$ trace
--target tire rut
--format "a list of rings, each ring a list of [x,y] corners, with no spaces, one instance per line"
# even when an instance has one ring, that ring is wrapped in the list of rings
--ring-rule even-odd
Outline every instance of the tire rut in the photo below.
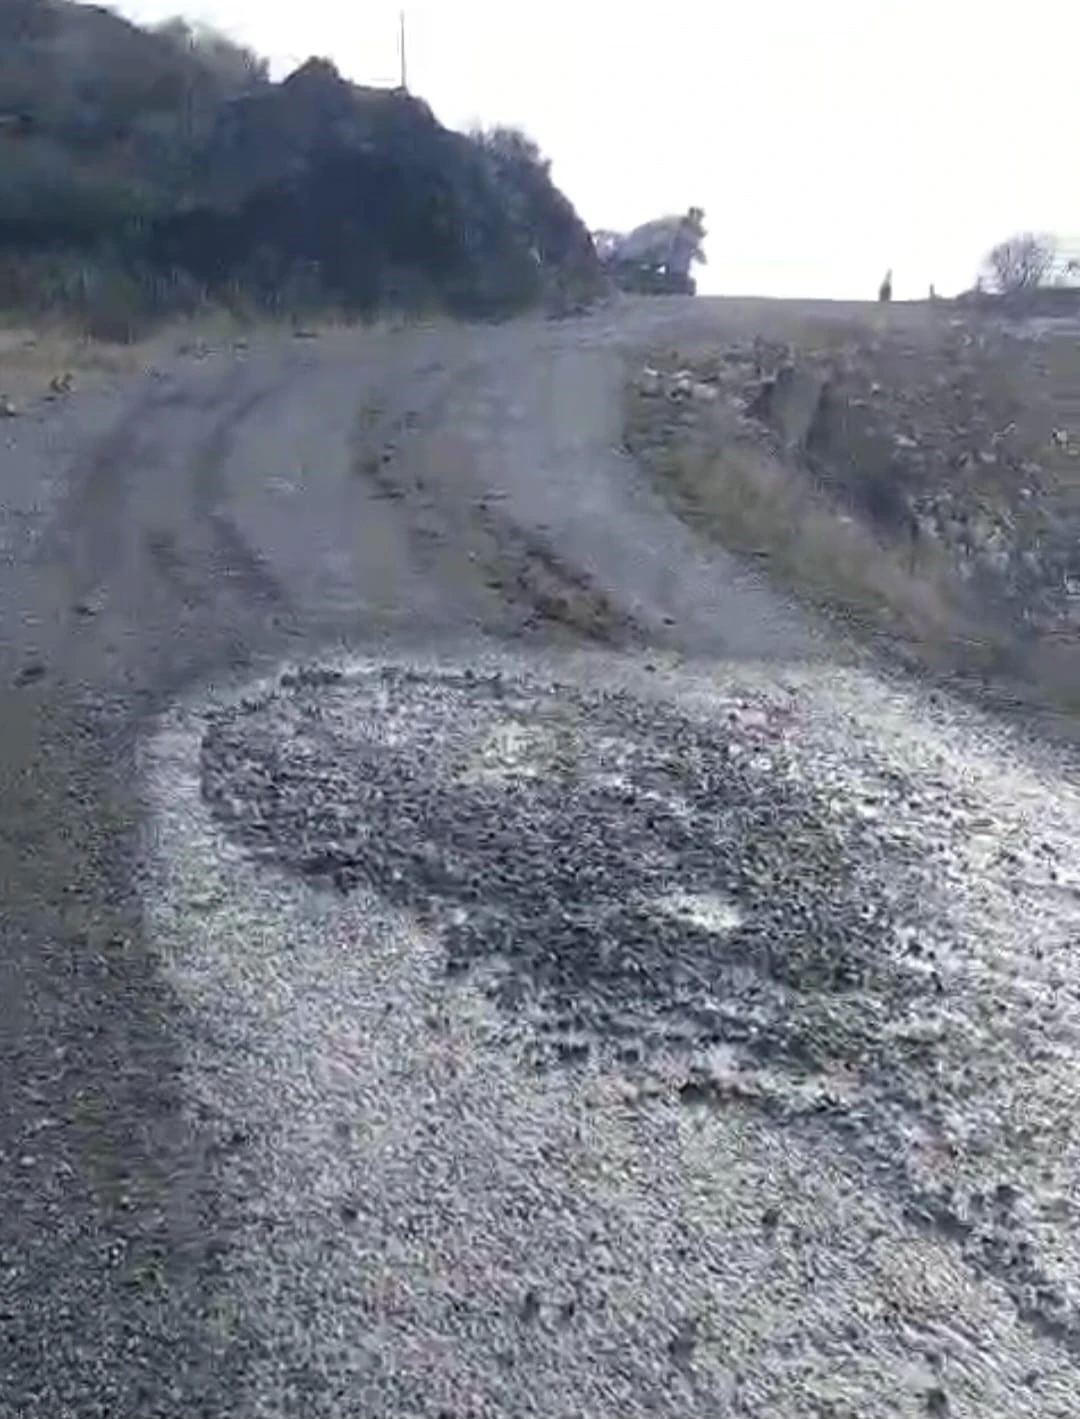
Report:
[[[437,479],[420,476],[411,457],[413,443],[436,428],[451,398],[469,384],[481,365],[447,378],[435,399],[421,412],[413,409],[388,415],[370,408],[357,419],[354,466],[381,499],[401,504],[411,543],[422,566],[430,568],[436,545],[464,537],[476,578],[506,606],[516,609],[523,633],[540,633],[558,627],[590,642],[621,648],[646,642],[647,634],[635,618],[615,603],[585,570],[566,561],[539,531],[526,528],[495,508],[496,494],[475,491],[467,499],[467,523],[462,520],[462,500],[445,490]]]
[[[223,481],[223,468],[239,431],[243,424],[280,391],[280,382],[275,382],[248,394],[232,406],[198,447],[192,463],[192,484],[196,509],[210,529],[215,546],[214,572],[223,575],[241,598],[247,596],[258,604],[290,609],[287,593],[266,562],[244,539],[226,509],[227,499]]]

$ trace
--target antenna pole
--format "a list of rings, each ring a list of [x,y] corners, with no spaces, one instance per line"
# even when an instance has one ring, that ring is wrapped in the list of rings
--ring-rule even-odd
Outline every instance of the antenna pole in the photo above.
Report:
[[[406,46],[406,23],[405,12],[403,8],[399,13],[399,44],[400,66],[400,87],[403,92],[407,92],[407,69]]]

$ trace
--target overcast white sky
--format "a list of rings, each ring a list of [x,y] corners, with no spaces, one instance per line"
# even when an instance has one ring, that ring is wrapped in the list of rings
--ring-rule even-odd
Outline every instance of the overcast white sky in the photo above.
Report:
[[[553,160],[554,177],[591,227],[623,228],[695,204],[706,208],[709,265],[698,274],[702,291],[860,298],[873,295],[886,267],[894,267],[896,297],[923,298],[931,281],[945,294],[970,284],[981,255],[992,242],[1020,228],[1061,232],[1080,256],[1080,129],[1076,108],[1080,5],[1066,0],[1005,0],[999,9],[980,0],[691,0],[654,6],[560,0],[526,6],[499,0],[417,0],[407,5],[409,84],[450,127],[497,121],[523,125]],[[121,0],[112,7],[137,20],[152,21],[177,13],[213,23],[269,58],[276,78],[312,54],[325,55],[357,83],[396,82],[398,3],[360,0]]]

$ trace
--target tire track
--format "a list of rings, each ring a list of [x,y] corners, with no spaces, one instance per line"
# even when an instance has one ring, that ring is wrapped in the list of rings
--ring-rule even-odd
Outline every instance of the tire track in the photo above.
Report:
[[[382,499],[400,503],[411,541],[422,564],[430,566],[435,544],[466,538],[466,555],[486,588],[523,615],[522,630],[531,634],[561,627],[588,641],[611,646],[628,646],[646,641],[646,634],[634,617],[617,605],[585,570],[568,562],[539,531],[527,529],[492,506],[494,494],[474,493],[464,506],[468,525],[462,525],[463,504],[437,479],[426,479],[417,473],[412,446],[438,427],[452,398],[466,388],[484,366],[478,363],[446,377],[434,399],[420,411],[409,409],[393,414],[363,410],[357,421],[355,467]]]
[[[229,579],[230,586],[242,600],[246,597],[261,605],[291,609],[287,593],[266,562],[245,540],[227,511],[227,498],[223,478],[223,469],[241,426],[282,390],[280,380],[253,391],[232,406],[198,447],[192,462],[192,485],[195,508],[211,531],[216,554],[213,572]]]

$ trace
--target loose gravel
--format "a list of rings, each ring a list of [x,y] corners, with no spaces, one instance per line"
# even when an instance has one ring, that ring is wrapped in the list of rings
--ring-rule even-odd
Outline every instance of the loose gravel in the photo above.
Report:
[[[881,1009],[901,1010],[934,990],[933,976],[893,949],[900,922],[933,928],[922,875],[898,872],[897,851],[876,829],[874,817],[838,813],[788,770],[782,739],[787,706],[733,707],[715,724],[621,693],[595,694],[565,686],[516,683],[502,674],[438,674],[388,667],[365,677],[310,673],[287,677],[276,695],[226,711],[209,725],[202,744],[202,791],[222,826],[260,858],[346,893],[361,884],[417,914],[442,939],[449,976],[477,969],[500,1006],[525,1012],[543,1033],[558,1036],[556,1052],[577,1057],[608,1041],[622,1042],[624,1058],[662,1043],[745,1044],[755,1055],[801,1066],[832,1058],[863,1065],[874,1055]]]
[[[213,1306],[236,1414],[542,1415],[1075,1412],[1079,1256],[1069,1223],[1076,1156],[1075,1072],[1078,796],[1044,763],[973,713],[844,672],[645,668],[600,655],[566,658],[555,681],[521,660],[296,667],[225,702],[182,707],[146,749],[153,847],[145,893],[177,987],[190,1006],[189,1098],[220,1135],[220,1252]]]

